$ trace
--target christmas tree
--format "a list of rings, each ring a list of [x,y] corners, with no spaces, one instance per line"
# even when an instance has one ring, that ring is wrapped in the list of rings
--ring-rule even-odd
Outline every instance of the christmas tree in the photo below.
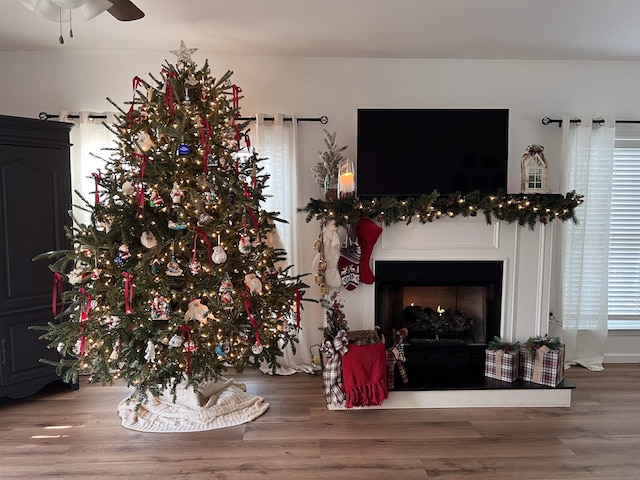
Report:
[[[43,335],[62,356],[56,366],[65,381],[75,381],[79,372],[90,371],[92,381],[109,384],[119,377],[135,388],[132,397],[144,401],[149,393],[157,395],[185,382],[195,388],[201,383],[216,380],[229,367],[257,366],[266,362],[274,370],[282,348],[294,348],[295,335],[300,326],[300,304],[306,285],[283,264],[287,253],[268,242],[280,217],[261,208],[268,178],[260,158],[252,150],[238,111],[241,89],[231,83],[232,71],[214,79],[207,63],[199,69],[190,58],[194,51],[181,44],[176,65],[165,62],[159,78],[133,78],[133,99],[128,109],[114,104],[120,113],[117,125],[107,125],[118,137],[118,148],[111,149],[103,171],[95,172],[95,199],[84,199],[92,224],[75,224],[67,233],[74,249],[47,253],[39,257],[50,259],[58,292],[67,281],[60,298],[65,302]]]

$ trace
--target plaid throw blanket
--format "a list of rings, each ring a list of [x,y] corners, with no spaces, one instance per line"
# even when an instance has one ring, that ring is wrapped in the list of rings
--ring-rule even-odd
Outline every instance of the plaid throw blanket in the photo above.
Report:
[[[323,375],[323,384],[326,401],[328,405],[342,405],[345,400],[345,396],[342,379],[342,364],[341,360],[342,356],[348,352],[348,340],[346,331],[340,330],[336,336],[332,339],[326,339],[321,346],[320,350],[325,359]]]
[[[345,407],[350,408],[357,406],[368,406],[381,405],[388,395],[386,353],[384,343],[365,345],[349,345],[348,351],[342,358],[343,381],[345,394]]]

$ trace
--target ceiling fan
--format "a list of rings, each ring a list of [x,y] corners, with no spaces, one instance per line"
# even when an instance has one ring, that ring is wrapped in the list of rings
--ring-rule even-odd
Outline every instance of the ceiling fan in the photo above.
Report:
[[[71,21],[72,10],[78,9],[82,14],[85,21],[87,21],[106,11],[120,21],[131,21],[143,18],[145,15],[131,0],[18,0],[26,8],[34,12],[43,17],[56,22],[66,23]]]

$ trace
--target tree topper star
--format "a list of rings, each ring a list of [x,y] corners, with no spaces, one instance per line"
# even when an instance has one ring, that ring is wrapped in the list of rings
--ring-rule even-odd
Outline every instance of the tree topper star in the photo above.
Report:
[[[177,56],[177,62],[186,65],[192,64],[193,62],[191,55],[197,51],[197,48],[187,48],[183,40],[181,40],[180,48],[169,52]]]

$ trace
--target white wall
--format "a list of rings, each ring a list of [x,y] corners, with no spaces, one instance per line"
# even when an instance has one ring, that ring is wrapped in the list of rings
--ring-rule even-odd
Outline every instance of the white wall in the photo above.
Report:
[[[233,57],[218,57],[199,50],[193,57],[200,65],[208,57],[214,74],[221,74],[228,69],[235,71],[233,79],[243,90],[242,108],[245,116],[258,112],[295,114],[301,116],[327,115],[330,121],[326,128],[338,132],[339,145],[350,145],[346,155],[356,159],[356,111],[358,107],[510,108],[510,161],[509,188],[513,193],[519,190],[519,161],[527,146],[533,143],[542,144],[550,164],[550,184],[553,189],[558,185],[560,145],[560,129],[555,126],[542,126],[539,120],[544,116],[556,117],[566,114],[612,115],[621,119],[640,119],[640,96],[637,92],[640,79],[640,62],[492,61]],[[131,98],[131,81],[134,75],[146,77],[149,71],[158,77],[164,59],[175,61],[168,51],[175,47],[174,41],[158,54],[102,55],[52,53],[0,52],[0,87],[0,114],[35,118],[41,110],[54,114],[61,110],[111,110],[107,96],[120,104]],[[302,124],[300,138],[302,155],[300,171],[310,173],[300,179],[299,206],[321,193],[313,184],[310,168],[317,162],[316,150],[323,148],[323,134],[321,124]],[[640,337],[613,335],[609,338],[606,360],[638,361]],[[301,250],[307,253],[299,269],[309,272],[314,252],[311,247],[317,235],[317,225],[303,223],[299,238]],[[315,330],[321,323],[320,310],[307,307],[304,314],[308,329]],[[364,312],[350,312],[349,293],[343,292],[348,314],[360,315]],[[314,287],[309,296],[319,296]]]

